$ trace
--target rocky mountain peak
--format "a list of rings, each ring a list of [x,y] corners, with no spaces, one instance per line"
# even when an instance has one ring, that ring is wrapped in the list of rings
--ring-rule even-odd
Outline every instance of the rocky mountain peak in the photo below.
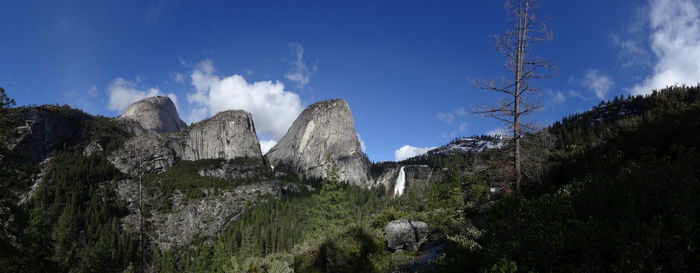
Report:
[[[189,160],[195,160],[207,158],[216,158],[233,159],[239,157],[257,158],[262,159],[260,147],[257,137],[252,115],[246,111],[240,110],[226,110],[218,113],[212,117],[197,123],[187,128],[183,134],[187,134],[185,141],[186,147],[184,151],[183,158]]]
[[[142,99],[130,105],[119,117],[121,119],[130,119],[139,123],[144,129],[159,133],[174,132],[186,127],[186,124],[180,119],[175,105],[169,97],[165,96],[155,96]]]
[[[330,164],[335,164],[339,180],[353,184],[366,185],[369,180],[368,176],[370,163],[362,151],[355,129],[353,117],[349,106],[345,100],[339,99],[334,99],[315,103],[309,106],[299,115],[283,138],[266,155],[268,162],[278,170],[288,171],[309,178],[327,178],[330,174]]]

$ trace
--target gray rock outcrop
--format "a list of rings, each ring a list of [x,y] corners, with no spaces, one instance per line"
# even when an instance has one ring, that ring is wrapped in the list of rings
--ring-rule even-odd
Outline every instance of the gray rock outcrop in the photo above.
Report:
[[[219,113],[213,117],[190,126],[181,131],[163,134],[147,133],[130,138],[120,149],[112,153],[108,158],[116,168],[123,172],[137,176],[144,173],[159,173],[169,169],[180,160],[225,159],[247,158],[254,161],[262,161],[262,156],[251,114],[237,109],[236,111],[226,111]]]
[[[144,129],[159,133],[174,132],[186,127],[186,125],[180,118],[174,104],[170,98],[166,96],[155,96],[140,100],[130,105],[118,118],[123,119],[130,119],[138,122]]]
[[[120,149],[109,155],[108,158],[112,165],[124,173],[136,176],[147,173],[158,173],[163,172],[171,168],[179,159],[179,158],[172,146],[179,146],[179,143],[172,143],[176,140],[166,135],[149,133],[133,137],[127,140]]]
[[[253,160],[236,160],[232,161],[223,161],[207,166],[201,167],[198,171],[199,176],[206,176],[224,179],[234,179],[257,178],[269,178],[269,168],[264,168],[262,160],[253,161]]]
[[[392,221],[385,226],[384,230],[387,240],[387,245],[390,249],[395,250],[401,249],[413,251],[417,251],[420,247],[421,243],[426,240],[428,233],[428,226],[425,222],[415,221],[395,220],[397,221]]]
[[[105,150],[99,140],[97,140],[89,143],[85,148],[83,152],[83,156],[88,157],[97,154],[101,153]]]
[[[339,181],[365,186],[369,186],[369,161],[362,151],[354,126],[354,121],[349,107],[346,101],[341,99],[335,99],[315,103],[306,108],[294,122],[288,131],[278,143],[266,154],[266,158],[276,171],[280,170],[297,174],[306,178],[329,178],[330,164],[335,164]]]
[[[231,220],[237,219],[240,215],[253,207],[257,203],[267,198],[274,198],[280,196],[284,188],[279,181],[267,181],[237,187],[233,189],[203,189],[204,198],[186,199],[184,193],[178,191],[168,198],[173,206],[170,210],[164,211],[153,210],[143,216],[151,227],[149,236],[164,252],[175,245],[186,245],[194,237],[213,237],[220,233]],[[126,202],[130,213],[121,220],[122,226],[125,230],[137,233],[139,226],[138,180],[122,180],[117,182],[116,189],[118,197]],[[158,196],[146,196],[144,202],[152,202]]]
[[[258,159],[262,159],[262,156],[253,121],[251,114],[242,110],[230,110],[221,112],[210,118],[192,125],[182,132],[174,134],[180,141],[183,149],[179,152],[182,159],[189,160],[209,159],[216,158],[231,159],[243,157]]]

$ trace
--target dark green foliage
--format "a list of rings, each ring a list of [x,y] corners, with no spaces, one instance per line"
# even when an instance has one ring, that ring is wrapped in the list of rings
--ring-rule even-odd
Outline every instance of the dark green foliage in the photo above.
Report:
[[[5,88],[0,87],[0,109],[3,109],[11,107],[15,105],[15,100],[9,97],[4,89]]]
[[[385,203],[383,191],[375,190],[368,190],[335,182],[324,182],[324,188],[317,193],[307,192],[288,194],[279,199],[273,199],[257,204],[255,208],[230,223],[224,232],[218,237],[212,247],[200,242],[193,245],[199,250],[190,250],[190,248],[178,248],[158,255],[160,260],[182,261],[188,255],[195,251],[197,257],[193,266],[180,262],[164,263],[153,263],[163,272],[179,272],[191,270],[195,272],[220,272],[218,268],[231,268],[230,260],[232,256],[243,264],[247,259],[291,251],[294,246],[312,239],[317,240],[334,240],[343,237],[348,225],[355,222],[361,222]],[[307,257],[299,257],[299,259],[307,258],[316,261],[316,252]],[[339,202],[346,206],[330,206],[330,202]],[[342,252],[351,246],[341,245]],[[211,262],[199,263],[200,258]],[[344,242],[355,242],[346,238]],[[190,267],[199,266],[198,270]],[[327,205],[329,209],[321,209]],[[354,267],[356,263],[348,263]]]
[[[557,140],[556,148],[551,154],[545,184],[532,187],[523,195],[510,195],[498,200],[490,210],[472,216],[479,221],[484,234],[477,242],[481,245],[481,249],[469,250],[454,246],[448,248],[447,257],[440,268],[446,272],[481,272],[500,268],[520,272],[690,272],[700,262],[698,226],[700,226],[700,168],[700,98],[697,87],[673,87],[645,97],[620,98],[602,104],[588,112],[571,116],[560,123],[554,124],[550,130]]]
[[[131,261],[136,261],[134,245],[134,238],[120,229],[119,217],[126,215],[126,209],[116,196],[110,182],[121,178],[121,174],[102,156],[83,157],[81,149],[69,149],[56,156],[53,160],[51,171],[38,189],[32,201],[31,230],[44,231],[36,236],[43,236],[50,248],[51,260],[56,263],[59,272],[103,272],[105,268],[123,268]]]
[[[199,175],[199,170],[205,167],[218,166],[226,160],[220,159],[201,159],[203,160],[192,161],[182,160],[166,172],[158,174],[148,174],[143,177],[143,181],[148,195],[159,197],[152,204],[155,209],[166,211],[170,209],[170,198],[176,190],[184,193],[186,199],[201,198],[205,196],[203,189],[215,188],[218,189],[232,189],[239,186],[259,182],[261,178],[223,179],[219,178]],[[262,162],[253,159],[240,158],[229,160],[229,163],[236,164],[249,164],[258,167],[260,173],[265,173],[266,167],[262,166]]]
[[[127,212],[115,195],[110,182],[121,178],[121,174],[108,163],[104,155],[100,154],[87,158],[82,155],[83,147],[93,140],[99,140],[110,152],[128,135],[111,120],[103,117],[93,117],[69,107],[48,105],[34,108],[25,107],[0,110],[1,118],[2,142],[17,137],[14,127],[24,124],[24,115],[34,111],[66,121],[65,125],[75,129],[76,136],[57,146],[57,153],[51,161],[49,171],[34,192],[34,199],[17,207],[19,199],[16,193],[27,193],[34,180],[30,175],[39,172],[37,165],[29,165],[23,156],[7,151],[3,144],[0,178],[2,185],[2,194],[12,194],[2,200],[10,201],[14,222],[11,226],[13,241],[2,239],[2,251],[0,261],[0,272],[122,272],[131,261],[136,261],[134,238],[120,229],[119,218]],[[10,243],[6,249],[4,243]]]

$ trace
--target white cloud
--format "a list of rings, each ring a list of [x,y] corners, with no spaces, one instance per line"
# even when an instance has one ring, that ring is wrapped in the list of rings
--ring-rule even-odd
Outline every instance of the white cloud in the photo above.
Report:
[[[599,70],[587,70],[585,75],[581,82],[582,86],[586,87],[595,94],[597,98],[603,100],[607,94],[614,85],[614,81],[608,76],[600,74]]]
[[[93,85],[92,87],[87,90],[89,91],[87,91],[89,95],[94,97],[98,95],[98,90],[96,85]]]
[[[640,65],[647,66],[651,64],[651,54],[642,46],[641,42],[636,40],[632,38],[626,39],[621,38],[618,36],[613,36],[612,39],[613,44],[621,50],[618,54],[618,58],[621,62],[621,65],[625,68],[634,67],[632,66]]]
[[[461,123],[456,130],[454,130],[448,133],[443,133],[442,137],[448,139],[452,139],[460,135],[464,135],[467,131],[468,127],[468,123]]]
[[[394,151],[395,159],[395,161],[400,161],[419,155],[424,154],[433,149],[438,148],[436,147],[416,147],[408,145],[405,145],[400,148]]]
[[[292,54],[295,60],[292,64],[292,66],[289,70],[284,76],[289,80],[296,83],[296,87],[302,89],[309,84],[311,76],[317,71],[317,65],[312,65],[310,69],[305,63],[303,59],[304,54],[304,50],[300,43],[291,43],[287,46],[292,52]]]
[[[364,141],[359,133],[356,133],[358,139],[360,143],[361,150],[362,152],[366,152],[366,146],[365,141]]]
[[[158,88],[151,88],[144,90],[138,89],[135,83],[141,81],[141,77],[137,77],[135,81],[131,81],[121,78],[117,78],[108,86],[109,100],[107,108],[114,111],[121,112],[131,104],[144,98],[155,96],[169,96],[177,108],[178,105],[177,96],[172,93],[163,94]]]
[[[236,75],[221,78],[215,74],[215,70],[210,60],[204,60],[197,65],[191,75],[191,79],[196,91],[188,95],[188,101],[195,105],[189,117],[189,122],[194,122],[221,111],[232,109],[240,109],[251,113],[255,122],[257,132],[260,137],[277,141],[283,136],[302,110],[301,99],[296,93],[284,90],[285,86],[280,82],[265,81],[248,83],[242,75]]]
[[[469,113],[462,107],[455,109],[451,112],[443,113],[444,112],[439,112],[436,117],[441,121],[442,121],[447,124],[451,124],[455,119],[455,117],[462,117],[467,115]]]
[[[465,116],[469,113],[462,107],[459,108],[454,110],[455,114],[457,114],[459,116]]]
[[[264,155],[272,148],[277,144],[277,141],[273,140],[269,139],[271,140],[261,140],[260,143],[261,150],[263,155]]]
[[[462,133],[466,132],[466,131],[468,128],[468,124],[466,123],[461,123],[458,129],[459,132]]]
[[[558,91],[555,91],[551,92],[550,96],[549,103],[554,105],[556,104],[560,104],[566,101],[566,97],[565,96],[562,92],[557,90]]]
[[[650,42],[651,50],[656,58],[652,75],[648,76],[643,82],[634,86],[630,91],[634,94],[648,94],[654,90],[677,84],[685,84],[694,85],[700,81],[700,5],[697,1],[685,0],[650,0],[648,12],[648,25],[650,33]]]
[[[441,112],[437,114],[437,118],[442,121],[448,124],[451,124],[454,120],[454,114],[450,113],[443,113]]]
[[[163,12],[169,2],[166,0],[153,0],[148,8],[145,13],[145,23],[147,26],[154,25],[157,23],[162,16]]]
[[[185,82],[185,76],[181,73],[174,72],[172,76],[174,81],[177,83],[182,84]]]

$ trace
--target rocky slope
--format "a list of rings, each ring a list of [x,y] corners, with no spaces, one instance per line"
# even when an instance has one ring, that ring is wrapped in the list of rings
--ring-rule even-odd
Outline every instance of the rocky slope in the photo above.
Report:
[[[138,101],[130,105],[118,118],[121,119],[128,119],[136,121],[145,129],[158,133],[162,133],[179,131],[187,126],[180,118],[174,104],[170,98],[165,96],[156,96],[154,97],[149,97]]]
[[[369,170],[370,162],[361,150],[360,144],[354,126],[354,122],[350,108],[345,100],[335,99],[315,103],[306,108],[294,122],[289,130],[283,137],[265,156],[268,161],[275,169],[293,173],[308,178],[327,178],[330,174],[331,164],[335,164],[339,180],[353,184],[366,186],[370,185]]]
[[[183,160],[194,160],[215,158],[232,159],[240,157],[255,158],[262,158],[260,147],[251,114],[242,110],[229,110],[221,112],[210,118],[195,124],[189,127],[183,132],[175,134],[180,141],[182,149],[180,153]]]
[[[458,138],[445,145],[431,150],[426,153],[426,155],[443,154],[449,154],[454,152],[464,154],[472,154],[489,150],[502,148],[505,144],[507,140],[503,137],[479,136],[474,137]]]
[[[279,197],[283,191],[297,189],[290,189],[279,182],[272,180],[241,186],[231,189],[202,189],[204,198],[187,199],[182,192],[177,192],[169,198],[173,208],[167,211],[150,210],[144,212],[144,220],[150,228],[149,237],[155,243],[164,251],[176,245],[186,245],[192,239],[199,236],[205,238],[215,236],[222,231],[231,220],[235,220],[243,213],[254,206],[258,202],[267,198]],[[139,232],[139,191],[138,180],[122,180],[115,183],[117,196],[126,202],[129,210],[129,215],[121,219],[122,226],[127,230],[133,232]],[[158,196],[144,196],[144,203],[151,203]]]

